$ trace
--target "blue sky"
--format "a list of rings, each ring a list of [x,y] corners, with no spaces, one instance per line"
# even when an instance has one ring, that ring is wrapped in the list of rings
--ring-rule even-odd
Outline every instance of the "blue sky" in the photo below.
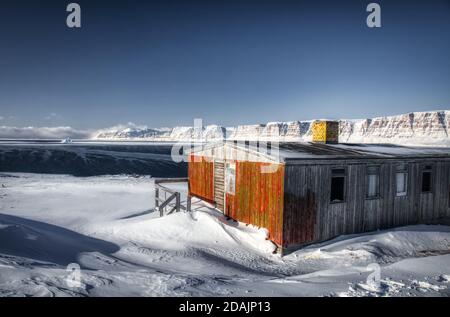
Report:
[[[366,5],[372,1],[189,1],[78,1],[82,9],[82,29],[67,29],[65,7],[69,1],[14,1],[0,2],[0,125],[29,126],[70,126],[83,129],[107,127],[120,123],[133,122],[155,127],[193,124],[193,118],[202,118],[206,124],[213,123],[225,125],[320,118],[357,118],[450,108],[450,1],[437,0],[425,1],[379,1],[382,11],[382,28],[372,30],[366,26]]]

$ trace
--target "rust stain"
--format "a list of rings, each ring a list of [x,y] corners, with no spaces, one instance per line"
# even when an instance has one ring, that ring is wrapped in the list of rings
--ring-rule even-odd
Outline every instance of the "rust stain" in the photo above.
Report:
[[[279,245],[282,245],[283,229],[284,169],[284,165],[280,164],[278,169],[272,173],[262,173],[262,166],[269,165],[269,163],[238,161],[236,164],[236,190],[235,195],[226,194],[226,214],[233,219],[260,227],[266,228],[269,232],[269,238]]]

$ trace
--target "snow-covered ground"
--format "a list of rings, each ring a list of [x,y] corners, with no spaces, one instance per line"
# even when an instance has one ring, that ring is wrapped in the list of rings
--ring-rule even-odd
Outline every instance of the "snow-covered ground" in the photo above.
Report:
[[[195,202],[191,213],[182,212],[159,218],[159,214],[154,211],[153,180],[146,177],[109,176],[81,178],[59,175],[2,173],[0,177],[0,295],[5,296],[258,296],[450,296],[450,226],[411,226],[370,234],[339,237],[335,240],[305,248],[282,258],[273,252],[274,246],[266,237],[265,230],[227,220],[204,202]],[[67,266],[76,262],[81,268],[80,285],[74,284]],[[380,286],[369,282],[367,277],[376,276],[380,265]],[[182,191],[186,191],[185,184],[172,185]]]

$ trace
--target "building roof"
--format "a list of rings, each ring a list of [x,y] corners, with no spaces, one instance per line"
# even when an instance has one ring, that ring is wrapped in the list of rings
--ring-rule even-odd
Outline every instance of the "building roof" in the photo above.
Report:
[[[279,156],[284,160],[315,159],[338,159],[379,158],[392,158],[415,157],[450,157],[450,148],[446,147],[416,147],[385,144],[347,144],[343,143],[335,144],[305,143],[295,142],[284,142],[279,144]]]
[[[348,144],[344,143],[334,144],[327,144],[303,142],[284,142],[278,143],[274,142],[262,143],[251,142],[247,143],[229,141],[224,143],[206,145],[197,150],[192,151],[191,153],[219,158],[226,157],[230,159],[234,158],[239,160],[283,162],[306,160],[352,159],[385,158],[450,158],[450,147],[418,147],[384,144]],[[240,154],[241,159],[237,158]]]

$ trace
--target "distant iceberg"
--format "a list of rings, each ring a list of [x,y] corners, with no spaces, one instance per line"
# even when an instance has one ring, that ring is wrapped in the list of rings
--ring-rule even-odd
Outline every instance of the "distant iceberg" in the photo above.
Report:
[[[70,138],[66,138],[62,140],[61,143],[66,144],[73,143],[72,139]]]

